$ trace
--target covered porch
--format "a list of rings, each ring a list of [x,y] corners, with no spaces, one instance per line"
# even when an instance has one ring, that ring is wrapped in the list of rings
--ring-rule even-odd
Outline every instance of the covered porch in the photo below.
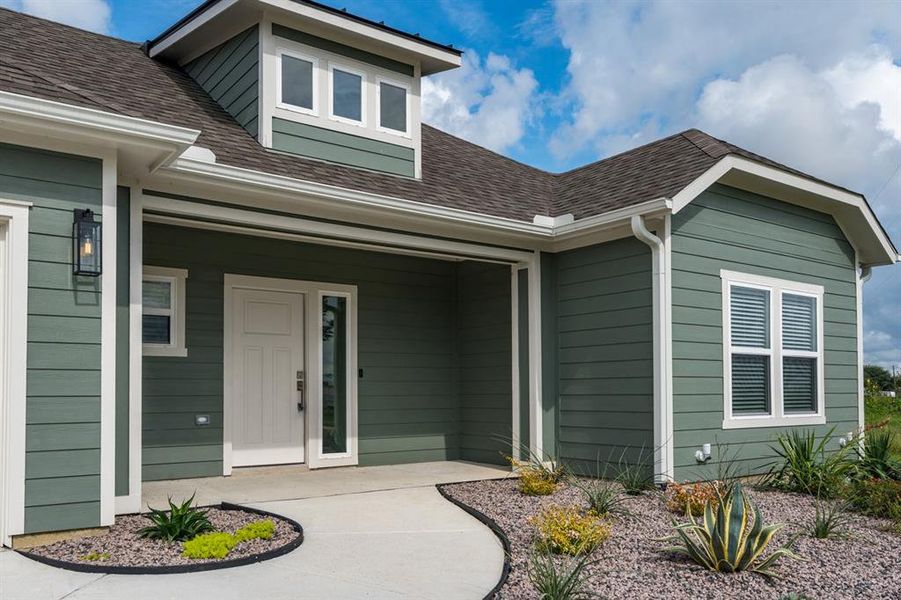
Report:
[[[118,513],[133,512],[197,492],[197,502],[257,502],[389,489],[504,476],[505,455],[517,455],[521,442],[534,452],[541,453],[540,418],[540,329],[528,327],[539,320],[538,253],[307,219],[275,210],[252,210],[141,189],[131,194],[129,244],[130,322],[128,407],[118,406],[116,492]]]

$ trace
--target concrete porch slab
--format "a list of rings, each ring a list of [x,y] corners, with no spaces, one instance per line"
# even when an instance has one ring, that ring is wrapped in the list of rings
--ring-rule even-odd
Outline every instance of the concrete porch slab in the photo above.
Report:
[[[145,482],[142,488],[143,506],[166,507],[169,495],[175,501],[185,499],[196,493],[195,501],[201,505],[215,504],[225,501],[235,503],[253,503],[300,499],[429,486],[438,484],[511,476],[510,468],[460,461],[441,461],[398,465],[362,467],[341,467],[311,471],[304,466],[286,466],[234,469],[232,476]]]

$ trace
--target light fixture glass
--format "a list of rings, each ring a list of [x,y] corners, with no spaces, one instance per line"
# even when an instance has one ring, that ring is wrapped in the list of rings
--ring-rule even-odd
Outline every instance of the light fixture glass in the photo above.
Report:
[[[101,223],[94,220],[94,212],[89,209],[75,209],[73,227],[73,273],[77,275],[98,277],[102,274],[101,252]]]

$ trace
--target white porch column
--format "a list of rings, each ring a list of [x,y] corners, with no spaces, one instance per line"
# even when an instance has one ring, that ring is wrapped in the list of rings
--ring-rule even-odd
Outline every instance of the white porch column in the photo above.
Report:
[[[129,469],[129,494],[116,498],[116,514],[140,512],[142,503],[141,498],[142,442],[141,438],[142,408],[142,289],[143,267],[143,199],[142,190],[138,187],[132,187],[130,197],[129,298],[129,353],[128,357],[129,375]]]
[[[101,374],[100,481],[100,526],[112,525],[115,515],[115,458],[116,342],[117,213],[117,155],[115,150],[107,150],[102,158],[102,230],[101,253],[102,264],[101,285]]]

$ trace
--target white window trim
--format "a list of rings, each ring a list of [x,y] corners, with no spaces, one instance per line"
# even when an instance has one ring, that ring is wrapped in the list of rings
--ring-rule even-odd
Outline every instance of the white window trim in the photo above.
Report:
[[[275,83],[276,87],[275,93],[276,107],[298,113],[314,116],[319,116],[319,104],[318,100],[319,88],[319,59],[313,56],[285,48],[280,47],[275,50],[277,58]],[[312,63],[312,108],[310,109],[282,101],[282,56],[288,56],[300,60]]]
[[[188,271],[183,269],[150,266],[144,265],[142,281],[160,281],[170,283],[170,309],[154,309],[144,306],[142,314],[170,316],[170,344],[156,344],[142,343],[144,356],[159,356],[184,357],[188,356],[185,340],[185,293]]]
[[[824,330],[823,303],[824,290],[821,286],[726,270],[721,270],[723,313],[723,382],[724,414],[723,429],[816,425],[825,424]],[[737,416],[732,414],[732,353],[765,355],[770,357],[770,415]],[[731,289],[733,285],[766,290],[770,292],[769,301],[770,345],[769,349],[733,347],[731,343]],[[813,413],[785,413],[783,409],[782,360],[783,356],[817,358],[817,411]],[[782,293],[816,298],[817,352],[790,350],[782,349]]]
[[[367,77],[365,71],[353,67],[347,66],[343,63],[329,61],[328,70],[328,95],[329,117],[331,120],[363,128],[366,128],[367,118],[366,110],[367,102]],[[334,114],[334,70],[336,69],[361,77],[361,104],[360,108],[361,120],[357,121]]]
[[[377,76],[375,83],[376,97],[375,101],[376,119],[376,129],[381,132],[410,139],[412,137],[411,128],[411,102],[412,86],[408,83],[402,82],[396,79],[381,76]],[[401,88],[405,90],[405,131],[401,131],[386,127],[381,126],[381,106],[380,99],[382,83]]]
[[[315,306],[310,306],[310,321],[313,326],[310,334],[315,337],[309,341],[315,346],[315,360],[312,364],[311,375],[316,383],[317,388],[311,413],[312,429],[309,436],[315,451],[310,457],[310,467],[345,466],[357,464],[357,389],[358,378],[357,355],[357,321],[356,286],[344,285],[331,286],[318,289]],[[344,297],[347,302],[347,324],[346,363],[347,398],[346,415],[347,451],[343,453],[324,453],[322,436],[323,416],[323,400],[324,396],[322,370],[324,349],[322,339],[322,300],[327,297]]]

